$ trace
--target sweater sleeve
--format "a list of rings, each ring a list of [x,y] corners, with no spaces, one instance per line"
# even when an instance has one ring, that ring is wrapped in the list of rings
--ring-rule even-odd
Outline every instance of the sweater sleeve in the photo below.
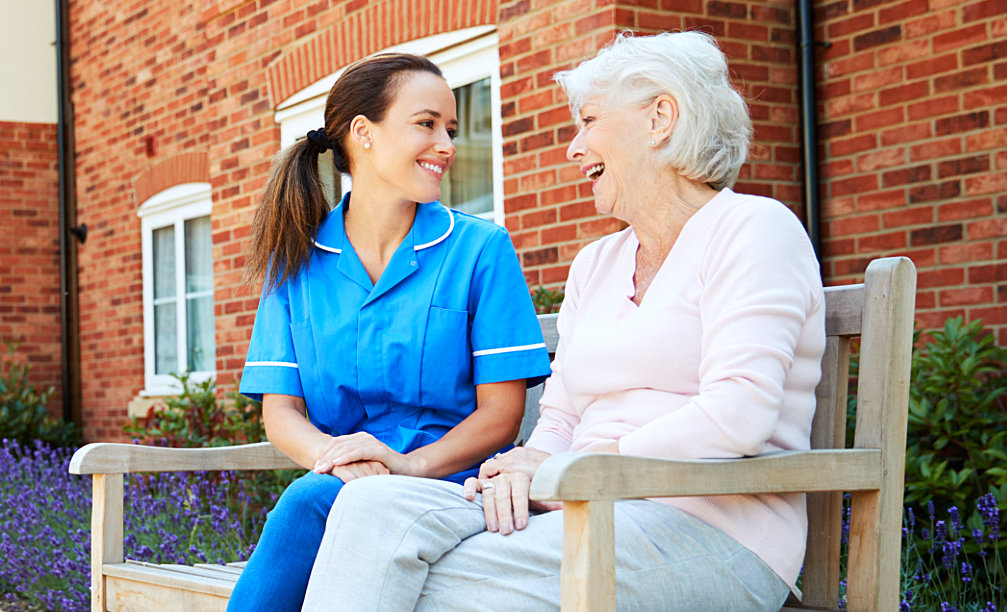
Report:
[[[821,294],[821,282],[816,261],[803,228],[789,210],[779,204],[754,202],[752,207],[741,207],[718,221],[719,226],[708,244],[699,268],[703,289],[699,299],[701,356],[698,393],[684,405],[620,438],[620,453],[679,458],[725,458],[760,454],[776,429],[784,399],[784,383],[790,371],[808,314]]]
[[[571,267],[557,321],[557,329],[559,337],[557,348],[552,364],[552,372],[545,384],[543,395],[540,401],[540,419],[525,445],[553,454],[569,450],[573,441],[574,431],[580,420],[580,414],[576,409],[564,385],[563,378],[563,364],[567,346],[574,328],[586,261],[594,245],[588,245],[575,259]]]

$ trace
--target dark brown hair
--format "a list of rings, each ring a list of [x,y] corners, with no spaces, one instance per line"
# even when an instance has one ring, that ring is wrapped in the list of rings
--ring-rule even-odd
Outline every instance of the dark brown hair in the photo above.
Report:
[[[245,282],[254,283],[262,277],[269,286],[277,286],[299,271],[309,261],[318,227],[330,210],[324,192],[318,166],[319,156],[325,149],[313,139],[303,138],[280,153],[274,160],[271,172],[252,223],[249,252],[245,270]],[[428,72],[443,77],[440,69],[427,58],[406,54],[382,54],[354,63],[339,77],[331,89],[326,101],[324,133],[333,152],[334,172],[351,173],[351,161],[345,147],[351,121],[361,114],[374,123],[383,120],[404,74],[417,71]]]

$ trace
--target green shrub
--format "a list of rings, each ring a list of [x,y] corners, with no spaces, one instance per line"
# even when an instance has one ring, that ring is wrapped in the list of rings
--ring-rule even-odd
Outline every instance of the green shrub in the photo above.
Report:
[[[40,440],[52,446],[61,447],[70,447],[79,445],[81,438],[80,429],[73,423],[67,423],[48,414],[47,403],[54,391],[53,387],[37,393],[34,384],[27,382],[31,366],[18,363],[12,358],[19,344],[15,342],[6,342],[8,357],[2,364],[2,376],[0,376],[0,439],[16,440],[23,445],[27,445],[33,440]]]
[[[181,383],[182,393],[176,397],[167,398],[162,406],[152,406],[144,417],[133,417],[123,430],[137,442],[149,445],[185,448],[226,446],[266,441],[261,402],[251,400],[235,391],[226,394],[228,400],[218,401],[214,380],[191,383],[188,374],[172,375]],[[245,487],[254,509],[268,508],[289,483],[302,474],[305,470],[277,470],[273,471],[236,472],[238,478],[245,481]]]
[[[546,314],[558,312],[560,306],[564,298],[564,293],[562,289],[556,289],[550,290],[540,286],[532,293],[532,300],[537,314]]]
[[[1007,501],[1007,375],[1004,368],[1007,361],[1007,350],[996,345],[979,320],[964,325],[961,317],[947,319],[943,329],[932,332],[931,339],[921,349],[916,341],[912,355],[905,476],[905,505],[920,508],[931,502],[941,509],[968,508],[976,499],[993,492],[1002,505]],[[855,397],[850,396],[848,422],[852,425],[855,409]],[[851,378],[858,373],[858,359],[851,359]],[[977,522],[977,516],[966,522],[973,527]]]

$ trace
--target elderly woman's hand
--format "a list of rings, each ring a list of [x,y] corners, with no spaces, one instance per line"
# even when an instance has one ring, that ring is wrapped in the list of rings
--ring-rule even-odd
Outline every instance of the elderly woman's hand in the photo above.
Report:
[[[479,478],[469,478],[464,483],[464,496],[473,501],[477,493],[482,493],[482,501],[488,531],[498,531],[505,536],[517,529],[524,529],[527,525],[530,510],[547,511],[562,508],[561,502],[535,502],[529,499],[530,483],[539,466],[549,457],[549,453],[526,447],[518,447],[488,460],[480,467]]]

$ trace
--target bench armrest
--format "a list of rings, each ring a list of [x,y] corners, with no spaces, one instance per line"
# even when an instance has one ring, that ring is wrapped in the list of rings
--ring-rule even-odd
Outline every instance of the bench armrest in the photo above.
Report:
[[[94,443],[86,445],[76,451],[70,461],[69,472],[75,474],[116,474],[141,472],[193,471],[244,470],[263,470],[301,468],[298,464],[267,442],[251,444],[208,448],[172,448],[113,443]]]
[[[798,492],[870,490],[879,488],[881,481],[881,451],[876,449],[784,451],[749,458],[697,460],[673,460],[604,453],[560,453],[549,458],[541,465],[532,482],[530,493],[532,499],[544,501],[586,501],[681,496]]]

